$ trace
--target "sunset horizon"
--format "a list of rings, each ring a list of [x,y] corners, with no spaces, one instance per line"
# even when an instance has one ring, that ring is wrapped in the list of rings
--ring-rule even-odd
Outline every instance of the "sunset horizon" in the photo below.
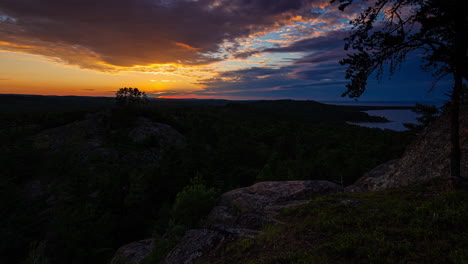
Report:
[[[152,264],[209,263],[213,264],[282,263],[468,263],[468,13],[462,0],[0,0],[0,209],[0,264]]]
[[[74,95],[81,96],[112,96],[120,87],[137,87],[154,98],[186,98],[244,100],[248,99],[347,100],[340,97],[346,89],[345,68],[338,62],[351,52],[344,50],[344,40],[352,30],[349,21],[361,12],[360,4],[340,12],[337,3],[331,4],[329,0],[309,1],[277,1],[273,3],[211,0],[195,1],[103,1],[98,4],[92,2],[72,3],[53,1],[46,5],[29,0],[7,0],[0,5],[0,94]],[[432,75],[419,69],[421,52],[414,52],[400,70],[392,76],[386,74],[381,81],[370,79],[367,91],[361,100],[381,100],[389,97],[393,100],[422,100],[441,99],[450,85],[450,81],[442,80],[432,92]]]

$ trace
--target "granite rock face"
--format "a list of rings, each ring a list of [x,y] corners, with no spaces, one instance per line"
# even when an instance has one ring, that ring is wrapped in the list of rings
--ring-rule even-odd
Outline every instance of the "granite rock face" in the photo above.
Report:
[[[227,192],[222,195],[218,204],[212,210],[207,218],[204,229],[189,230],[181,241],[166,257],[162,263],[168,264],[177,263],[189,264],[198,259],[209,256],[209,254],[226,243],[240,237],[253,237],[260,233],[260,228],[266,224],[279,223],[275,218],[281,210],[288,207],[301,205],[308,202],[307,198],[318,195],[323,195],[343,191],[339,185],[325,181],[286,181],[284,182],[261,182],[248,187],[237,189]]]
[[[378,186],[382,186],[386,184],[385,181],[387,178],[391,177],[392,173],[394,173],[398,164],[400,160],[392,160],[385,163],[379,165],[370,171],[366,173],[360,178],[352,185],[345,188],[346,191],[350,192],[373,191],[378,190]]]
[[[154,246],[154,239],[147,239],[128,244],[120,247],[111,261],[111,264],[137,264],[141,262],[152,250]]]
[[[182,240],[166,257],[161,263],[164,264],[188,264],[192,263],[197,259],[203,256],[207,256],[210,252],[212,250],[223,243],[228,236],[227,234],[224,234],[217,231],[205,229],[188,230],[182,239]]]
[[[359,179],[352,185],[347,187],[345,191],[376,191],[400,187],[437,178],[449,178],[450,174],[450,152],[451,148],[450,137],[450,120],[448,114],[442,114],[431,126],[424,129],[414,142],[408,147],[402,157],[398,160],[391,161],[378,166]],[[460,114],[460,134],[461,160],[461,175],[466,178],[468,177],[468,108],[463,108]]]
[[[237,189],[227,192],[222,195],[218,204],[211,212],[207,219],[207,225],[214,229],[221,230],[242,235],[249,235],[254,230],[258,229],[266,224],[274,223],[276,214],[283,209],[288,207],[295,206],[307,203],[307,198],[316,195],[320,195],[342,191],[339,185],[326,181],[286,181],[284,182],[261,182],[248,187]]]

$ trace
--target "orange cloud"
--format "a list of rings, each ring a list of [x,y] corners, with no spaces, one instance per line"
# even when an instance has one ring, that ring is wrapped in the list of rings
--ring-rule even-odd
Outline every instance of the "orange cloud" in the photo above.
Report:
[[[46,5],[40,0],[2,0],[0,4],[1,21],[0,26],[0,49],[46,56],[62,63],[100,71],[118,71],[130,67],[160,64],[206,65],[229,58],[225,53],[235,52],[239,40],[246,37],[263,35],[285,25],[301,20],[305,20],[312,15],[308,11],[311,0],[286,0],[264,1],[225,0],[209,1],[144,1],[122,0],[79,1],[71,0],[48,0]],[[222,49],[223,43],[235,43],[228,49]]]
[[[175,42],[176,45],[190,50],[199,50],[202,48],[196,48],[191,46],[187,44]]]

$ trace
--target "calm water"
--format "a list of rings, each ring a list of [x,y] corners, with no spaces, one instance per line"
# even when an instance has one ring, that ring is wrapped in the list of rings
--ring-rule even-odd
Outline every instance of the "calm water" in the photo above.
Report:
[[[424,101],[320,101],[320,102],[328,104],[340,105],[357,106],[413,106],[417,103],[425,104],[430,105],[435,105],[440,106],[445,102],[443,101],[428,100]]]
[[[389,129],[399,131],[407,130],[403,125],[403,123],[417,123],[416,119],[418,115],[410,110],[372,110],[368,111],[363,111],[372,116],[379,116],[384,117],[391,121],[387,123],[356,123],[349,122],[347,123],[372,128]]]

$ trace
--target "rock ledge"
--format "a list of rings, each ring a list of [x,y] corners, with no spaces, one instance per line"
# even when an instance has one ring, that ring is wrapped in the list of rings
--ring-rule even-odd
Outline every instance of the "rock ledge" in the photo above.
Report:
[[[283,182],[261,182],[248,187],[237,189],[227,192],[222,195],[218,204],[213,208],[206,221],[204,229],[189,230],[181,241],[167,256],[162,263],[167,264],[180,264],[178,263],[190,264],[197,259],[209,256],[210,252],[219,248],[227,241],[231,241],[239,237],[253,237],[258,234],[261,227],[267,224],[278,223],[275,218],[281,210],[288,207],[301,205],[307,203],[309,198],[313,196],[334,193],[342,191],[342,189],[339,185],[325,181],[287,181]]]

